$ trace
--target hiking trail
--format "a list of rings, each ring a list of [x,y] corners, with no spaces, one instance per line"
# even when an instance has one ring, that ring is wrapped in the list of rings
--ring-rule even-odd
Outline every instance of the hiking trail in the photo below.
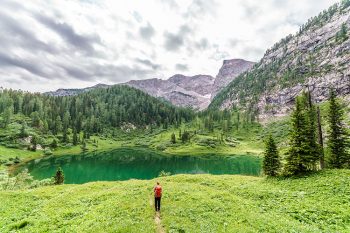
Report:
[[[156,212],[155,214],[154,221],[157,227],[156,230],[157,233],[166,233],[166,232],[163,226],[162,227],[160,212]],[[152,196],[149,201],[151,208],[154,208],[153,204],[154,204],[152,200]]]

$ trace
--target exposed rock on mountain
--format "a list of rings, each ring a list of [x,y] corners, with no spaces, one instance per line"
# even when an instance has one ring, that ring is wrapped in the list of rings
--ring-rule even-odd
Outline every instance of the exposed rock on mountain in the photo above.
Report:
[[[105,88],[109,87],[109,85],[103,84],[98,84],[91,87],[84,88],[80,89],[59,89],[55,91],[47,92],[44,94],[55,96],[67,96],[76,95],[82,93],[98,88]]]
[[[226,86],[238,76],[242,73],[252,68],[255,63],[241,59],[232,59],[230,60],[225,60],[224,59],[223,64],[218,73],[215,80],[214,85],[212,96],[213,99],[216,94],[219,91]]]
[[[319,102],[323,101],[328,97],[329,87],[335,88],[339,94],[346,98],[350,96],[350,42],[349,38],[350,18],[350,1],[346,0],[340,4],[336,4],[321,13],[316,17],[312,18],[304,25],[300,29],[296,35],[290,35],[274,45],[271,49],[267,50],[264,56],[259,63],[254,66],[251,70],[242,74],[236,78],[214,98],[210,106],[212,108],[222,108],[241,107],[247,109],[253,115],[258,115],[261,117],[266,117],[277,114],[285,114],[289,112],[295,97],[305,89],[305,85],[310,85],[314,101]]]
[[[180,106],[184,106],[191,107],[195,109],[205,109],[209,105],[211,93],[213,88],[214,80],[213,76],[206,75],[186,76],[178,74],[171,77],[167,80],[156,79],[140,80],[133,80],[126,83],[125,84],[141,90],[153,96],[162,97],[175,105]]]

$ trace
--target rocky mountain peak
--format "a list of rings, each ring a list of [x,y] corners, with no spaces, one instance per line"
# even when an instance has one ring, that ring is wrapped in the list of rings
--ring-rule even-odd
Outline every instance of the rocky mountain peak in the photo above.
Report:
[[[243,59],[231,59],[229,60],[225,60],[224,59],[223,64],[218,73],[215,80],[214,85],[212,97],[213,98],[217,93],[219,91],[226,86],[239,75],[244,72],[250,69],[254,66],[255,62],[247,61]]]

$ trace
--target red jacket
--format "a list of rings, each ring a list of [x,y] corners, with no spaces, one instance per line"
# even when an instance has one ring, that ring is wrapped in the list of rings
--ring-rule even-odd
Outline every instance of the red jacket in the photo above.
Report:
[[[162,187],[160,185],[156,185],[154,188],[154,193],[155,197],[161,197],[162,195]]]

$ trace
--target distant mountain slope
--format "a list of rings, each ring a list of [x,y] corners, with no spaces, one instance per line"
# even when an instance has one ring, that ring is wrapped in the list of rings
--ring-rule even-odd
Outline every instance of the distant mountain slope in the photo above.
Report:
[[[335,87],[340,95],[347,97],[350,93],[350,42],[349,38],[350,18],[350,1],[346,0],[339,4],[335,4],[315,17],[309,19],[307,23],[300,28],[299,32],[295,35],[290,35],[274,45],[271,49],[267,50],[264,56],[259,63],[255,65],[251,70],[242,74],[236,78],[213,99],[210,108],[222,108],[243,107],[259,113],[260,116],[265,117],[275,114],[284,114],[288,112],[295,96],[299,94],[304,88],[303,84],[313,85],[313,98],[318,102],[325,100],[329,91],[325,88],[315,88],[318,87]]]
[[[78,89],[80,88],[68,89],[64,89],[62,88],[55,91],[54,91],[43,93],[51,96],[70,96],[80,94],[85,92],[90,91],[97,88],[105,88],[109,87],[109,85],[103,84],[98,84],[91,87],[84,88]]]
[[[195,109],[204,109],[209,105],[211,93],[213,88],[214,80],[213,76],[206,75],[186,76],[178,74],[173,76],[166,80],[156,79],[140,80],[136,80],[130,81],[125,84],[141,90],[151,95],[158,97],[162,97],[174,104],[174,105],[181,106],[191,107]]]
[[[202,75],[188,76],[177,74],[166,80],[158,79],[133,80],[122,84],[124,84],[136,88],[156,97],[160,97],[165,99],[177,106],[190,107],[194,109],[201,110],[207,108],[214,95],[236,77],[243,72],[250,68],[255,63],[239,59],[233,59],[231,60],[225,60],[222,67],[219,72],[216,79],[209,75]],[[56,91],[45,93],[52,96],[67,96],[80,94],[97,88],[105,88],[110,86],[103,84],[99,84],[91,87],[80,89],[59,89]]]

